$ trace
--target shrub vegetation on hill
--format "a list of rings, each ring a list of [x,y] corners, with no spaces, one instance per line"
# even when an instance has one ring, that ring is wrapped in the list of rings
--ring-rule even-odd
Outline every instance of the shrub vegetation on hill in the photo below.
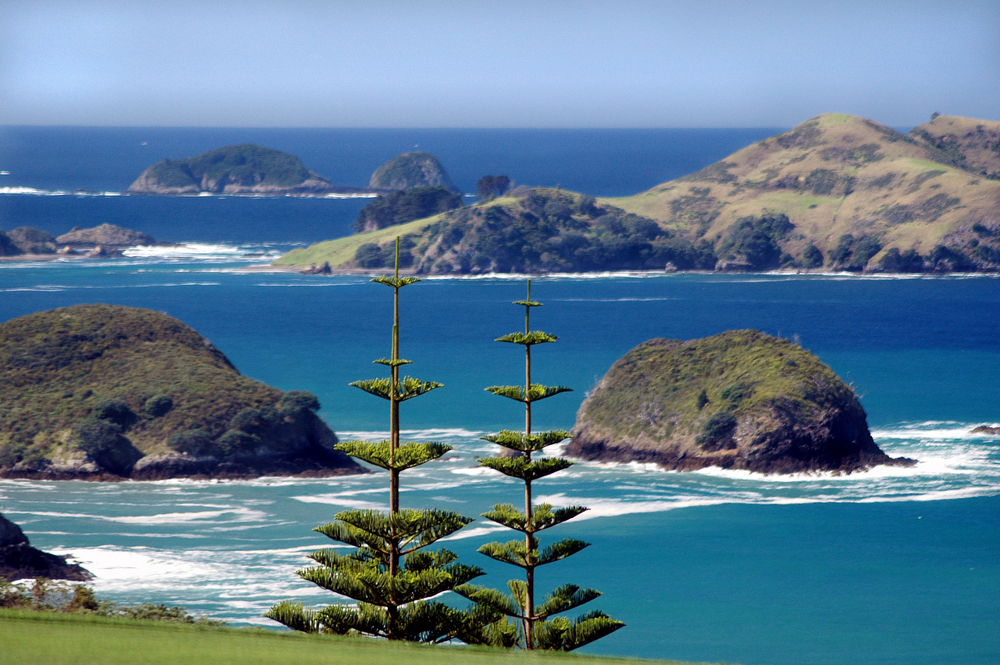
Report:
[[[319,403],[308,393],[285,393],[240,375],[227,358],[203,337],[176,319],[154,311],[107,305],[81,305],[23,316],[0,325],[0,452],[0,474],[63,473],[71,475],[111,473],[127,477],[140,457],[177,453],[250,464],[257,459],[320,452],[334,445],[337,439],[314,413]],[[332,464],[358,470],[345,456],[330,451]],[[196,472],[209,472],[203,464]]]
[[[379,196],[361,210],[354,226],[356,232],[361,233],[404,223],[438,214],[459,207],[463,204],[462,196],[444,187],[436,186],[434,187],[422,187],[394,192],[386,196]]]

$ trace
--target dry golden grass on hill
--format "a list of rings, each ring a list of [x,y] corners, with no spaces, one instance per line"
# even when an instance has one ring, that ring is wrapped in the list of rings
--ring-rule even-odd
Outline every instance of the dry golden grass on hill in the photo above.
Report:
[[[994,232],[1000,230],[1000,182],[939,162],[940,150],[871,121],[847,115],[824,114],[803,123],[791,131],[754,144],[694,174],[658,186],[635,196],[605,200],[610,204],[656,220],[669,227],[712,240],[723,236],[732,224],[742,217],[785,213],[800,237],[790,240],[785,250],[794,255],[811,242],[827,257],[836,250],[842,236],[879,235],[883,249],[871,259],[877,262],[890,248],[913,249],[925,255],[937,245],[967,245],[976,235],[972,227],[977,223]],[[998,131],[1000,123],[977,122]]]

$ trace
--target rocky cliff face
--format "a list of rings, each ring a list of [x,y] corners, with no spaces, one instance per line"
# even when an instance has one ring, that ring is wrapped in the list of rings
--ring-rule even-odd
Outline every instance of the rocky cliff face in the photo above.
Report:
[[[369,185],[370,189],[387,191],[412,189],[420,187],[443,187],[454,192],[459,192],[442,165],[434,156],[424,152],[403,153],[381,165],[372,175]]]
[[[199,334],[175,319],[150,310],[104,305],[82,305],[29,315],[0,324],[0,451],[0,476],[60,479],[118,480],[122,478],[157,479],[181,476],[250,477],[268,474],[334,475],[364,472],[356,463],[333,449],[337,437],[315,413],[320,405],[314,396],[296,391],[285,393],[240,375],[225,356]]]
[[[655,462],[668,469],[691,470],[711,466],[769,473],[816,471],[853,472],[881,464],[913,464],[912,460],[890,458],[879,449],[869,433],[864,410],[853,391],[816,357],[791,342],[748,329],[685,342],[655,338],[633,349],[616,362],[580,407],[567,454],[591,460]]]
[[[20,579],[41,577],[51,579],[82,581],[91,579],[92,575],[79,565],[70,563],[63,557],[44,552],[30,546],[29,540],[23,533],[19,526],[8,520],[0,513],[0,580],[12,581]]]

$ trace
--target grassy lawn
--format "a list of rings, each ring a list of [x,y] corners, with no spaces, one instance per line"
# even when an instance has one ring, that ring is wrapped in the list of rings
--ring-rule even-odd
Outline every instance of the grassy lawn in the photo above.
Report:
[[[525,663],[541,665],[557,665],[570,662],[581,665],[620,665],[661,662],[603,658],[557,653],[526,654],[520,651],[462,647],[444,647],[391,643],[369,640],[309,635],[254,629],[240,629],[115,619],[102,617],[17,610],[0,610],[0,665],[43,664],[140,664],[223,665],[327,663],[341,665],[483,665]]]

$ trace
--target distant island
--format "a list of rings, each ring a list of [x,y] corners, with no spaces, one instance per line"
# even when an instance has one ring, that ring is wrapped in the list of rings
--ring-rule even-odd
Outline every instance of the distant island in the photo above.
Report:
[[[910,466],[914,460],[888,457],[872,440],[863,407],[852,389],[815,356],[792,342],[751,330],[738,330],[689,341],[654,339],[637,346],[617,360],[580,406],[567,454],[589,460],[654,462],[668,469],[691,470],[712,466],[766,473],[792,473],[818,471],[849,473],[884,464]]]
[[[6,391],[0,403],[0,477],[54,479],[117,480],[124,478],[151,480],[179,477],[215,477],[240,478],[273,475],[327,476],[364,472],[352,459],[333,449],[338,438],[316,414],[320,403],[309,392],[284,392],[242,376],[221,352],[191,328],[165,314],[143,309],[106,305],[80,305],[27,315],[0,324],[0,382]]]
[[[394,237],[402,235],[402,263],[414,274],[553,273],[629,270],[799,271],[820,270],[868,272],[1000,272],[1000,123],[939,115],[905,135],[866,119],[840,114],[823,114],[781,134],[753,144],[704,169],[630,197],[600,199],[559,189],[518,187],[505,195],[409,222],[376,229],[294,250],[273,262],[275,266],[302,267],[327,264],[333,272],[388,269]]]
[[[402,154],[382,164],[373,174],[369,183],[369,189],[376,191],[408,190],[416,188],[435,187],[442,187],[452,192],[459,192],[442,165],[433,155],[425,152],[411,152]]]
[[[124,193],[130,195],[191,196],[210,194],[246,196],[308,195],[370,196],[421,187],[444,187],[451,191],[457,191],[440,162],[430,154],[421,152],[407,153],[395,157],[378,167],[372,176],[368,187],[356,187],[331,184],[330,180],[308,169],[297,156],[251,143],[218,148],[197,156],[181,159],[166,159],[147,168]]]
[[[55,237],[44,231],[28,227],[18,227],[9,232],[0,231],[0,260],[42,260],[70,256],[85,258],[113,258],[122,256],[125,249],[140,246],[168,246],[172,244],[158,241],[144,233],[106,223],[95,227],[84,229],[75,227],[65,234]]]

